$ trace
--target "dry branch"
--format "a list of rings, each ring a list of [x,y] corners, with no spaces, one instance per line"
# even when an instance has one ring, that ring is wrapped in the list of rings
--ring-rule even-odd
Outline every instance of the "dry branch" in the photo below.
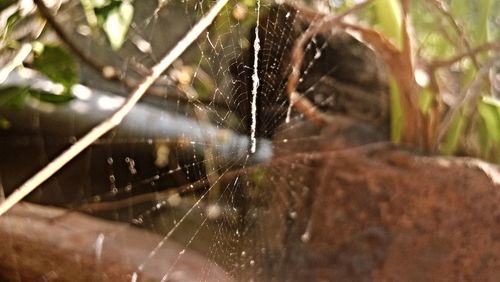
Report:
[[[55,33],[64,44],[83,62],[99,73],[104,79],[118,82],[125,86],[128,90],[133,90],[140,84],[139,80],[116,67],[108,64],[104,64],[92,56],[88,55],[79,45],[64,29],[54,16],[50,9],[45,5],[43,0],[34,0],[42,17],[46,20]],[[178,93],[178,91],[168,91],[164,81],[163,83],[157,83],[147,90],[147,94],[180,100],[184,102],[192,102],[203,105],[207,103],[206,101],[202,101],[188,97],[183,93]],[[141,77],[149,76],[151,73],[149,69],[143,65],[138,63],[132,63],[131,68]],[[213,105],[223,108],[227,108],[227,105],[218,101],[208,101]],[[202,70],[198,70],[198,76],[206,75]],[[157,82],[162,82],[160,77]]]
[[[130,281],[133,274],[149,253],[162,238],[156,235],[125,224],[109,222],[78,213],[56,208],[38,206],[33,204],[23,203],[16,206],[0,220],[0,276],[0,280],[39,281]],[[171,241],[165,243],[162,249],[149,261],[147,266],[139,276],[140,281],[160,281],[171,266],[170,281],[176,281],[174,273],[182,273],[183,281],[231,281],[222,269],[207,261],[207,259],[189,250],[180,257],[179,253],[185,248]],[[205,268],[210,264],[210,270]]]
[[[474,79],[470,84],[468,88],[462,93],[458,103],[445,115],[439,129],[437,139],[438,145],[443,139],[453,123],[453,121],[457,118],[461,111],[464,111],[463,116],[466,118],[470,117],[475,111],[476,107],[473,107],[473,109],[467,109],[464,105],[475,105],[479,99],[481,94],[481,83],[482,79],[486,76],[491,68],[500,61],[500,57],[497,57],[486,64],[479,70]]]
[[[60,39],[68,46],[70,50],[74,52],[81,60],[88,64],[95,69],[102,75],[107,79],[111,79],[116,80],[123,76],[119,71],[119,70],[111,66],[104,65],[87,54],[70,38],[59,24],[52,14],[49,8],[45,4],[43,0],[33,0],[37,6],[40,13],[46,20]]]
[[[110,117],[94,128],[74,144],[23,184],[17,189],[4,201],[0,203],[0,216],[8,210],[56,172],[94,142],[110,130],[118,125],[154,82],[191,44],[212,22],[228,1],[229,0],[219,0],[207,13],[175,46],[171,51],[162,58],[159,63],[152,68],[151,74],[144,78],[144,79],[131,94],[120,108]]]
[[[391,71],[391,73],[397,83],[402,100],[402,106],[405,117],[403,141],[418,146],[422,145],[420,133],[422,128],[417,100],[417,94],[418,87],[415,82],[414,73],[415,68],[411,41],[411,37],[408,32],[403,32],[403,48],[401,52],[385,35],[370,28],[344,22],[340,22],[338,25],[345,30],[357,32],[366,43],[373,47],[382,58]],[[409,20],[404,17],[403,26],[409,25]],[[409,27],[403,29],[407,30]]]
[[[462,53],[456,55],[448,59],[435,60],[429,63],[429,68],[432,72],[438,69],[438,68],[447,67],[459,62],[464,59],[468,57],[474,58],[477,54],[485,52],[492,50],[499,51],[500,49],[500,41],[495,42],[488,42],[479,46]]]
[[[470,58],[477,70],[480,66],[476,59],[472,54],[472,48],[467,36],[464,31],[465,30],[455,19],[453,15],[449,12],[449,8],[446,3],[441,0],[427,0],[423,3],[428,2],[432,5],[449,21],[452,26],[454,30],[459,36],[461,42],[465,48],[467,53],[471,54]]]

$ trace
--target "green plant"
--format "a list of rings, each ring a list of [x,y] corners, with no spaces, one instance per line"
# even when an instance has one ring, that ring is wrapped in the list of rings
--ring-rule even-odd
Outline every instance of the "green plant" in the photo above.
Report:
[[[499,17],[493,12],[498,4],[488,0],[474,2],[457,0],[451,1],[429,0],[415,2],[390,0],[375,0],[373,6],[376,16],[373,25],[382,33],[375,36],[371,30],[362,30],[368,43],[372,44],[382,55],[392,70],[393,78],[391,85],[391,136],[393,141],[411,143],[429,151],[439,150],[445,154],[457,154],[478,155],[486,159],[499,162],[499,150],[500,119],[495,113],[500,110],[498,101],[489,85],[487,74],[496,65],[490,61],[498,61],[497,55],[500,48],[499,37],[493,26]],[[456,100],[455,104],[444,101],[451,96]],[[397,60],[406,56],[407,62],[399,64]],[[455,74],[455,80],[448,80],[450,74]],[[450,93],[449,89],[457,89],[459,93]],[[407,128],[416,127],[417,133]],[[477,140],[480,142],[467,142],[467,140]]]

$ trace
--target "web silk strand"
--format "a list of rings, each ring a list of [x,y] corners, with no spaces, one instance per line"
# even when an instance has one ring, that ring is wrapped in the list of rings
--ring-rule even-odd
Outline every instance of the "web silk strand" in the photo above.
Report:
[[[258,75],[258,57],[260,50],[260,41],[258,29],[259,29],[260,7],[260,0],[257,0],[257,17],[255,31],[255,38],[253,46],[254,48],[253,74],[252,77],[252,90],[251,95],[252,93],[251,112],[251,135],[250,139],[251,143],[251,153],[255,153],[256,149],[256,134],[257,112],[257,91],[260,83],[260,79]]]
[[[24,183],[2,202],[0,202],[0,216],[9,210],[20,201],[80,153],[105,134],[118,125],[131,110],[154,82],[200,35],[214,20],[219,13],[229,0],[219,0],[209,11],[175,46],[158,64],[153,67],[150,75],[146,77],[131,95],[127,99],[122,106],[108,118],[91,130],[74,144],[38,172]]]

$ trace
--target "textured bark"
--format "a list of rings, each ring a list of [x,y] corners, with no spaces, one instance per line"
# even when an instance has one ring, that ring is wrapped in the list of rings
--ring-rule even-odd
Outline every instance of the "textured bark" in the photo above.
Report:
[[[312,281],[500,281],[500,167],[470,158],[448,158],[436,156],[426,156],[384,143],[344,147],[349,131],[348,126],[340,131],[341,137],[334,137],[331,128],[322,130],[323,137],[306,148],[307,152],[300,152],[304,147],[298,142],[289,141],[280,148],[284,153],[269,166],[273,170],[263,168],[268,179],[274,179],[274,189],[260,195],[262,216],[256,221],[255,238],[266,238],[268,244],[256,245],[255,250],[266,249],[267,256],[257,264],[268,271],[262,274],[261,280]],[[277,140],[293,137],[282,134]],[[264,182],[262,189],[269,186]]]
[[[0,281],[131,281],[133,274],[137,271],[138,281],[161,281],[168,272],[167,281],[231,281],[224,271],[198,254],[187,250],[181,255],[183,248],[175,243],[167,241],[150,260],[146,258],[162,239],[161,237],[127,225],[105,221],[82,214],[61,209],[22,203],[0,218]],[[137,267],[147,260],[142,273]]]

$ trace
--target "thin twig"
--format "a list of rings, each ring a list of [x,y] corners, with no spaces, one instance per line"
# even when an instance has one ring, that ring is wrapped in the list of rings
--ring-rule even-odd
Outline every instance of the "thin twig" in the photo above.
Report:
[[[436,60],[432,61],[429,65],[430,70],[436,70],[434,69],[450,66],[462,60],[467,57],[473,57],[479,53],[480,53],[492,50],[496,50],[496,51],[500,50],[500,41],[495,41],[497,42],[488,42],[473,49],[467,51],[463,53],[456,55],[451,58],[443,60]]]
[[[114,66],[104,64],[89,55],[79,47],[70,36],[65,32],[63,27],[58,22],[48,7],[44,4],[43,0],[34,0],[43,18],[47,21],[61,41],[82,61],[98,72],[105,79],[122,83],[127,89],[132,90],[137,87],[140,81],[137,79],[131,77]],[[146,93],[162,97],[167,97],[185,102],[193,102],[202,105],[206,105],[207,102],[196,100],[195,101],[179,93],[167,93],[166,89],[162,84],[157,87],[149,89]],[[140,64],[131,64],[135,72],[142,76],[150,75],[150,71],[144,66]],[[216,101],[208,101],[213,105],[215,105],[221,108],[227,108],[227,104]]]
[[[344,22],[339,22],[339,27],[347,31],[352,31],[358,33],[364,42],[372,47],[378,53],[390,70],[392,75],[397,83],[401,96],[403,111],[405,115],[404,133],[403,135],[404,141],[416,145],[422,144],[418,133],[421,127],[419,119],[419,113],[416,98],[416,94],[417,86],[414,77],[414,67],[412,62],[413,58],[411,48],[411,43],[408,32],[402,33],[403,45],[403,51],[399,50],[385,35],[371,28]],[[403,16],[403,26],[411,23]]]
[[[85,62],[97,70],[108,79],[113,79],[115,80],[121,77],[120,71],[113,67],[104,65],[99,62],[92,57],[88,55],[76,45],[74,41],[67,35],[63,29],[58,23],[47,6],[45,4],[43,0],[33,0],[37,6],[40,13],[47,21],[50,25],[59,38],[80,58]],[[113,75],[105,75],[106,72],[108,72]]]
[[[470,52],[471,56],[470,57],[476,69],[480,69],[480,66],[476,59],[471,51],[471,46],[464,31],[465,29],[460,25],[458,23],[455,19],[455,18],[449,11],[449,9],[446,3],[441,0],[428,0],[424,2],[430,2],[433,6],[437,8],[438,11],[446,17],[446,18],[451,24],[453,28],[458,35],[462,43],[466,50],[466,53]]]
[[[434,92],[439,93],[439,89],[436,72],[439,68],[450,66],[468,57],[470,58],[476,69],[480,69],[480,65],[475,57],[479,53],[485,52],[489,50],[500,48],[500,42],[489,42],[473,49],[472,48],[462,26],[456,21],[454,17],[449,11],[447,4],[441,0],[428,0],[423,3],[429,3],[435,8],[448,20],[456,34],[458,34],[462,45],[465,49],[465,51],[449,59],[432,61],[426,64],[426,68],[430,79],[430,87]],[[442,115],[444,109],[443,104],[442,97],[438,94],[435,98],[437,104],[433,111],[433,115],[437,117]],[[432,128],[434,137],[431,137],[434,141],[443,137],[435,137],[439,134],[438,125],[436,121],[434,125],[430,125]],[[446,30],[441,30],[443,35],[452,43],[453,42]],[[429,11],[433,11],[435,10],[428,7]],[[439,144],[432,144],[432,146],[436,146]]]
[[[464,109],[464,105],[473,104],[477,101],[481,93],[481,82],[484,76],[488,74],[489,70],[496,64],[500,61],[500,57],[497,57],[486,64],[478,71],[474,79],[470,84],[466,91],[462,94],[460,100],[447,115],[443,118],[437,139],[437,144],[441,143],[442,140],[456,118],[460,114],[458,113]],[[472,114],[477,107],[474,107],[463,114],[466,118]]]
[[[439,91],[439,86],[437,80],[437,70],[444,67],[448,67],[468,57],[473,58],[480,53],[500,49],[500,42],[488,42],[473,49],[470,49],[465,52],[444,60],[435,60],[427,64],[427,71],[430,78],[430,85],[435,91]],[[456,117],[461,106],[457,106],[445,116],[439,127],[437,121],[433,127],[434,133],[432,138],[436,140],[433,146],[437,146],[442,139],[449,128],[452,122]],[[439,94],[436,98],[437,105],[435,109],[435,116],[441,116],[444,110],[442,98]],[[466,99],[465,94],[463,94],[463,99]],[[464,101],[463,100],[459,104],[463,105]]]
[[[219,176],[218,181],[230,181],[237,177],[245,175],[250,175],[258,171],[272,171],[269,169],[277,165],[288,164],[297,164],[297,162],[306,162],[324,159],[330,160],[343,155],[355,152],[362,154],[374,151],[390,148],[392,145],[387,142],[379,142],[356,146],[338,150],[324,150],[315,152],[297,153],[290,155],[277,158],[268,163],[234,170],[227,170]],[[124,208],[149,202],[158,202],[167,201],[168,198],[176,194],[181,197],[189,195],[193,193],[202,191],[211,187],[208,178],[202,178],[197,181],[163,191],[146,193],[134,196],[121,200],[101,202],[94,202],[86,203],[76,207],[76,210],[93,212],[115,210]]]
[[[177,195],[181,197],[185,195],[193,193],[205,189],[211,185],[206,177],[197,181],[174,188],[170,188],[164,191],[158,192],[154,192],[142,194],[135,196],[130,197],[120,200],[113,201],[95,202],[85,203],[75,208],[77,209],[75,210],[96,212],[97,211],[104,211],[115,210],[137,205],[142,204],[148,202],[159,202],[166,201],[172,196]]]
[[[151,74],[144,79],[127,99],[122,106],[107,119],[95,127],[79,140],[28,180],[17,189],[4,201],[0,203],[0,216],[6,212],[61,168],[103,135],[118,125],[127,114],[131,111],[134,106],[145,93],[146,91],[154,82],[200,35],[213,21],[228,1],[229,0],[219,0],[208,12],[175,46],[159,63],[152,68]]]
[[[2,84],[7,78],[10,73],[17,67],[21,65],[31,52],[32,50],[32,45],[27,43],[26,43],[24,44],[23,44],[14,57],[10,62],[0,69],[0,84]]]

